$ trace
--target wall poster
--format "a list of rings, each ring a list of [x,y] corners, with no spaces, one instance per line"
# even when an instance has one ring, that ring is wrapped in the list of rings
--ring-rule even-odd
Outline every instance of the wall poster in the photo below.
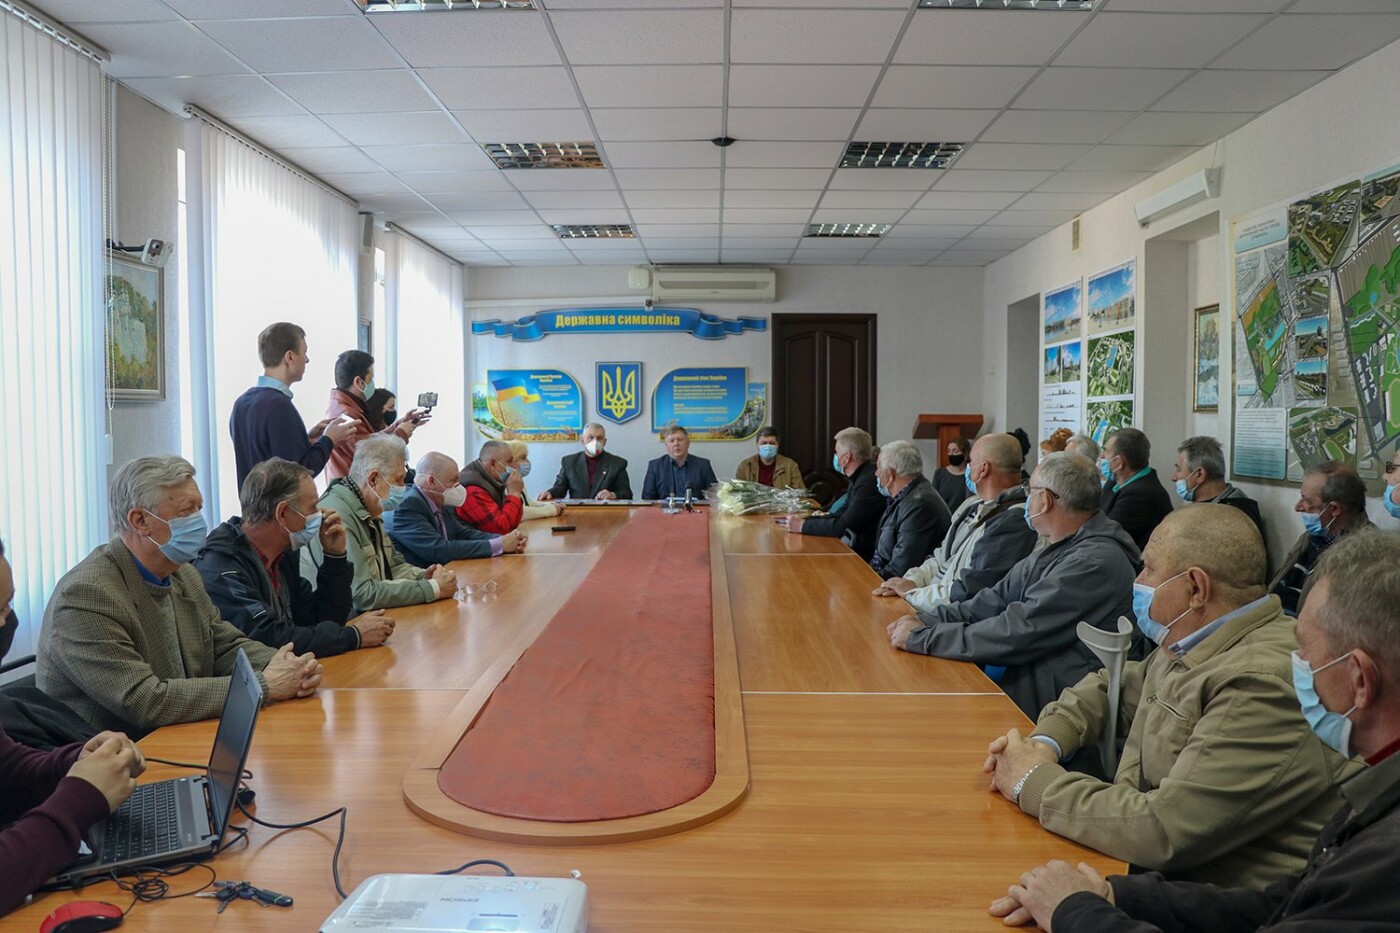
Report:
[[[486,383],[473,386],[473,419],[482,435],[491,439],[553,441],[577,440],[583,430],[584,418],[582,392],[576,380],[568,373],[552,369],[488,370]]]
[[[1042,378],[1041,434],[1046,437],[1062,427],[1078,433],[1082,427],[1083,383],[1083,343],[1081,337],[1083,314],[1083,294],[1082,279],[1043,294],[1042,301],[1043,371]]]
[[[659,433],[676,424],[685,427],[695,441],[737,441],[753,437],[762,425],[766,407],[766,383],[749,383],[745,366],[717,368],[686,368],[669,371],[657,384],[652,394],[652,429]]]

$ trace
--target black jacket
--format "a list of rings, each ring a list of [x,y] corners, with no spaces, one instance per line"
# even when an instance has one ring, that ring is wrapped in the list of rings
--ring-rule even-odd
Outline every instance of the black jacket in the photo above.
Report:
[[[951,515],[944,501],[925,476],[920,474],[890,502],[879,522],[876,551],[870,564],[882,578],[902,576],[906,571],[923,563],[944,539],[951,521]]]
[[[620,499],[632,499],[633,495],[627,471],[628,460],[604,450],[600,455],[600,460],[593,484],[589,482],[585,451],[580,451],[562,458],[559,472],[549,491],[554,499],[568,498],[594,499],[600,491],[607,490],[612,492]]]
[[[1116,491],[1111,480],[1102,490],[1100,509],[1110,518],[1117,522],[1130,536],[1140,551],[1144,549],[1153,531],[1164,518],[1174,510],[1170,496],[1153,468],[1149,468],[1147,474]]]
[[[806,518],[802,528],[802,534],[842,538],[855,553],[869,561],[874,554],[878,536],[880,520],[886,506],[886,499],[877,491],[875,475],[876,469],[874,461],[866,461],[850,476],[845,505],[839,514]]]
[[[440,510],[447,531],[444,536],[423,493],[415,486],[409,488],[399,505],[382,516],[383,525],[394,545],[408,563],[421,568],[467,559],[492,557],[491,541],[495,536],[465,524],[456,517],[453,509],[445,507]]]
[[[1272,933],[1312,933],[1400,931],[1400,889],[1394,882],[1400,867],[1400,754],[1394,754],[1342,785],[1341,792],[1348,804],[1325,826],[1302,873],[1294,878],[1274,883],[1261,892],[1188,882],[1167,882],[1159,872],[1110,878],[1117,907],[1092,894],[1080,893],[1065,899],[1055,911],[1052,922],[1054,929],[1082,933]]]
[[[335,655],[360,647],[359,630],[345,624],[352,614],[351,587],[353,572],[348,558],[325,555],[319,568],[315,588],[300,575],[299,550],[289,549],[278,560],[278,590],[274,593],[272,583],[255,548],[247,538],[238,516],[213,529],[194,564],[203,578],[205,589],[222,617],[256,641],[278,648],[291,641],[297,654],[312,651],[318,658]]]
[[[1261,511],[1256,501],[1249,497],[1236,487],[1231,484],[1227,484],[1226,488],[1211,502],[1231,506],[1241,511],[1250,518],[1263,537],[1265,533]],[[1267,537],[1264,541],[1267,545]]]

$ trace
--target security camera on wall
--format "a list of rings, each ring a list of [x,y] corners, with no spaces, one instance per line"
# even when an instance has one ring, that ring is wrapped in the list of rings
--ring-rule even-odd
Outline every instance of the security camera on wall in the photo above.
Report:
[[[140,254],[140,259],[142,263],[160,268],[165,266],[174,250],[174,244],[165,240],[153,238],[147,241]]]

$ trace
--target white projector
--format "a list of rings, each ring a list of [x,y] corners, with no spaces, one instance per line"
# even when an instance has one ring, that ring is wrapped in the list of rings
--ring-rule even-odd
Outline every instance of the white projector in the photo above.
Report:
[[[401,874],[375,874],[361,883],[320,927],[321,933],[370,930],[390,933],[585,933],[587,924],[587,887],[581,881],[559,878],[457,876]]]

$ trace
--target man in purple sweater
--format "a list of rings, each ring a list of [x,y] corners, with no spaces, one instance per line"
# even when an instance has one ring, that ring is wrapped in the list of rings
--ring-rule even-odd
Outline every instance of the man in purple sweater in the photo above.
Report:
[[[132,794],[136,777],[145,770],[144,758],[128,737],[116,732],[101,732],[87,742],[44,752],[19,745],[0,729],[0,825],[12,824],[0,833],[0,915],[10,912],[46,880],[76,861],[82,832],[114,811]],[[10,606],[14,596],[13,575],[0,541],[0,618],[15,625]]]
[[[280,322],[267,326],[259,336],[259,354],[264,370],[256,385],[246,391],[235,401],[229,423],[235,453],[237,482],[240,489],[248,473],[259,463],[277,457],[302,465],[315,477],[323,469],[335,445],[354,435],[355,425],[331,418],[319,421],[309,433],[293,402],[291,385],[302,380],[309,359],[304,329],[294,323]]]

